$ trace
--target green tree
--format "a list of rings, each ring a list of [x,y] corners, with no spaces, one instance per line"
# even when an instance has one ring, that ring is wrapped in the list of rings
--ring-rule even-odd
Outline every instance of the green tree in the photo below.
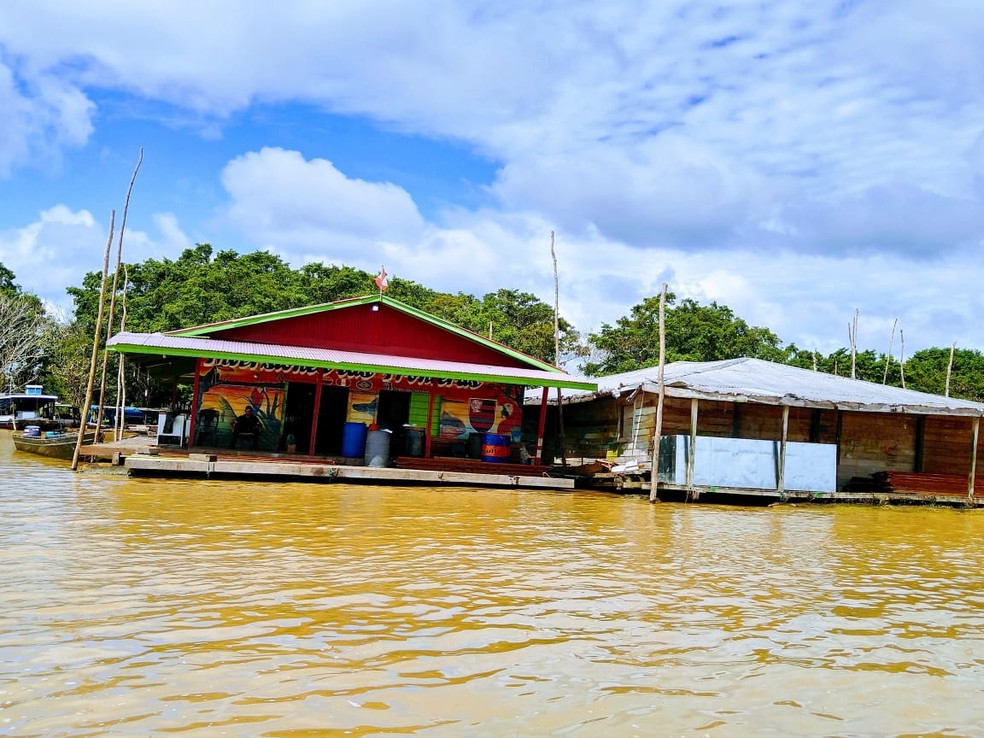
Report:
[[[690,299],[685,299],[679,306],[675,306],[675,295],[668,295],[666,313],[666,361],[709,361],[742,357],[749,357],[781,362],[786,361],[787,353],[777,336],[767,328],[751,326],[727,307],[713,302],[705,307]],[[589,335],[589,342],[597,350],[599,358],[586,364],[583,370],[590,375],[619,373],[656,365],[659,360],[659,297],[649,297],[631,309],[630,315],[619,319],[615,325],[604,324],[599,332]]]

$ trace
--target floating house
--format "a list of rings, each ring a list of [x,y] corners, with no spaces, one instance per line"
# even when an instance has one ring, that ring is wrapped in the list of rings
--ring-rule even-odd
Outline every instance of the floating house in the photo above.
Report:
[[[54,415],[54,407],[59,397],[44,393],[42,385],[30,384],[25,386],[22,392],[0,393],[0,428],[23,428],[26,423],[38,423],[49,420]]]
[[[737,494],[784,498],[871,499],[894,495],[918,494],[935,499],[984,496],[984,482],[975,470],[983,449],[979,431],[984,404],[871,383],[749,358],[710,362],[674,362],[664,366],[664,397],[657,468],[659,494]],[[598,477],[605,482],[637,489],[650,487],[659,390],[657,367],[597,378],[598,390],[567,389],[562,392],[565,452],[568,459],[610,461],[614,472]]]
[[[398,458],[402,465],[426,467],[434,457],[501,464],[530,460],[537,466],[543,423],[538,424],[539,437],[523,437],[522,406],[526,388],[595,391],[597,384],[572,377],[556,367],[380,294],[161,333],[118,333],[107,345],[156,374],[192,387],[192,406],[160,427],[161,442],[192,449],[242,449],[264,453],[330,458],[340,464],[388,466]],[[236,425],[247,410],[258,420]]]

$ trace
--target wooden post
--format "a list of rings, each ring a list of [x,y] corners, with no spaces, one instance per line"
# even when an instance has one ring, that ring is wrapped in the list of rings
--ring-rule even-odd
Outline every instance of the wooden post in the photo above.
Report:
[[[777,490],[781,496],[785,490],[785,478],[786,456],[788,435],[789,413],[790,409],[788,405],[782,406],[782,424],[780,445],[779,452],[779,462],[777,472]]]
[[[659,358],[657,380],[658,390],[656,416],[654,426],[650,489],[650,503],[657,502],[658,484],[658,467],[665,394],[664,380],[665,360],[665,302],[667,290],[667,286],[664,282],[660,296],[659,309]]]
[[[689,454],[687,459],[686,478],[686,482],[688,499],[694,488],[695,460],[695,456],[697,435],[698,409],[698,402],[697,398],[691,398],[691,421]]]
[[[541,401],[541,408],[538,423],[537,441],[534,464],[540,465],[542,460],[546,414],[549,387],[544,387],[542,392]]]
[[[551,255],[553,263],[555,290],[554,321],[554,343],[555,351],[554,362],[555,366],[559,366],[560,362],[559,306],[559,283],[555,245],[555,233],[551,230]],[[567,467],[565,430],[564,428],[562,394],[561,388],[557,386],[557,403],[558,437],[560,447],[562,466]]]
[[[434,411],[437,398],[437,392],[431,391],[427,419],[427,426],[425,432],[425,449],[424,454],[425,458],[431,458],[433,425]]]
[[[949,356],[949,360],[947,368],[945,384],[945,396],[949,398],[950,388],[950,383],[953,364],[955,348],[955,341],[951,345]]]
[[[316,442],[320,411],[320,407],[324,381],[324,372],[320,371],[318,375],[318,379],[315,392],[312,423],[311,426],[308,454],[313,456],[316,452]]]
[[[201,400],[199,396],[200,382],[200,372],[202,359],[198,358],[195,362],[195,375],[193,381],[193,395],[191,411],[191,417],[189,421],[189,441],[188,445],[189,449],[196,446],[196,431],[198,416],[200,414]]]
[[[977,455],[979,436],[980,417],[974,417],[972,427],[972,442],[970,466],[968,481],[968,498],[973,502],[975,494],[975,486]]]
[[[105,302],[105,294],[108,275],[108,268],[115,226],[115,210],[111,210],[111,214],[108,240],[106,245],[95,331],[90,361],[90,369],[85,397],[85,405],[82,409],[80,427],[73,456],[71,467],[73,471],[77,470],[80,452],[87,427],[87,418],[90,410],[95,377]],[[97,416],[96,420],[97,430],[102,419]]]

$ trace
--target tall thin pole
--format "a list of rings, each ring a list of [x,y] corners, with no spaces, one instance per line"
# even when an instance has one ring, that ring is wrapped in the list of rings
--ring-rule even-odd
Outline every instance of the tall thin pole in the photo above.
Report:
[[[660,296],[659,309],[659,358],[657,379],[658,393],[656,416],[654,428],[650,490],[650,503],[658,502],[658,467],[665,394],[664,378],[665,360],[665,303],[667,291],[667,286],[664,282]]]
[[[73,471],[77,470],[79,457],[87,425],[87,418],[92,398],[100,340],[101,336],[106,287],[108,276],[109,262],[115,227],[115,208],[111,213],[109,232],[105,252],[97,316],[90,362],[90,369],[85,398],[85,403],[82,409],[81,422],[71,467]],[[101,419],[97,417],[97,427]]]
[[[112,334],[115,317],[115,305],[119,274],[122,258],[123,239],[129,202],[135,180],[143,158],[143,147],[139,152],[138,161],[133,172],[126,195],[120,230],[109,312],[107,324],[107,338]],[[96,428],[96,439],[99,440],[101,433],[101,425],[103,410],[105,402],[105,389],[108,360],[108,351],[104,349],[103,356],[99,403]]]
[[[894,338],[898,322],[897,317],[893,324],[888,354],[886,360],[883,378],[883,385],[887,384],[887,375],[892,357]]]
[[[950,390],[950,382],[954,357],[955,345],[956,342],[952,342],[946,376],[945,389],[945,396],[949,398]]]
[[[551,255],[553,264],[555,292],[554,327],[554,337],[555,351],[554,364],[559,366],[560,360],[559,310],[559,282],[557,262],[555,247],[555,232],[551,230]],[[561,453],[562,466],[567,467],[566,447],[563,414],[563,405],[561,388],[557,386],[558,435]]]

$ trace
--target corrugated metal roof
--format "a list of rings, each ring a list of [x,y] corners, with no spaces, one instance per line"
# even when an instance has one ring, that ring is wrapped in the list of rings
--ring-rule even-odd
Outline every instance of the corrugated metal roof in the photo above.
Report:
[[[664,367],[665,395],[672,397],[863,411],[947,415],[984,416],[984,404],[868,382],[750,358],[741,358],[712,362],[671,362]],[[630,372],[596,378],[599,390],[563,390],[562,395],[570,402],[580,402],[604,395],[619,395],[639,390],[650,392],[658,392],[658,368],[652,367]]]
[[[282,345],[178,336],[159,333],[148,334],[123,332],[113,336],[106,345],[124,354],[157,354],[164,356],[207,357],[241,359],[305,366],[331,367],[433,377],[472,378],[509,384],[562,387],[594,391],[598,385],[594,382],[573,377],[564,372],[412,358],[408,357]]]

